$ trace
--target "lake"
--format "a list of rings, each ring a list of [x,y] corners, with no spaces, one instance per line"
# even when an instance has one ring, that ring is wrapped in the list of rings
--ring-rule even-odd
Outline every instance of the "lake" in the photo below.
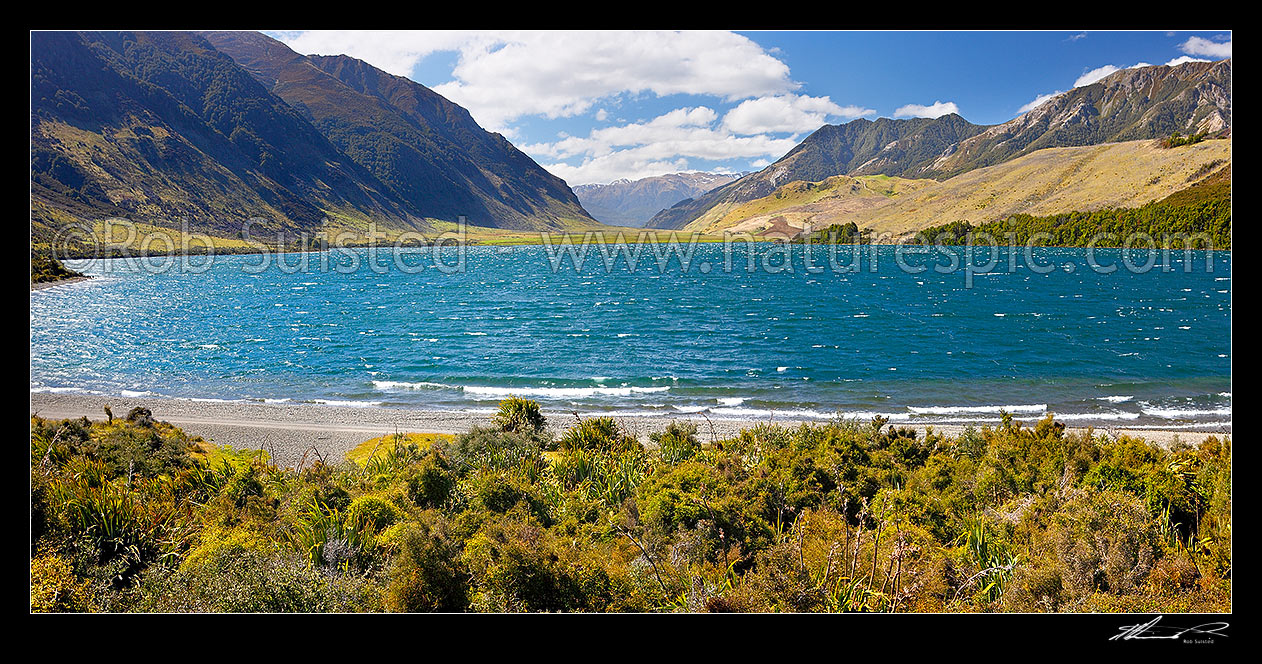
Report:
[[[1231,428],[1231,252],[1172,254],[1164,270],[1160,254],[1135,256],[1116,249],[1034,249],[1029,258],[1003,253],[995,266],[950,271],[945,251],[863,247],[863,260],[847,271],[827,262],[824,248],[759,244],[752,246],[695,245],[691,263],[617,260],[607,269],[594,251],[579,268],[542,246],[429,249],[271,256],[221,256],[163,270],[125,260],[67,262],[96,278],[31,294],[31,390],[220,400],[281,401],[487,411],[509,393],[536,399],[547,411],[612,412],[624,416],[700,413],[715,418],[886,416],[897,422],[995,422],[1003,409],[1024,420],[1052,411],[1070,425]],[[1151,270],[1126,269],[1123,257],[1157,260]]]

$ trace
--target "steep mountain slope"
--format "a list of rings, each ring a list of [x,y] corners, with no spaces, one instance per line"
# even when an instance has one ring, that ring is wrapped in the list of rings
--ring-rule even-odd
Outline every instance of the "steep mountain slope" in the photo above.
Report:
[[[1063,93],[1010,122],[988,127],[973,125],[953,114],[934,120],[855,120],[844,125],[824,125],[781,159],[762,170],[690,201],[685,201],[656,215],[647,225],[656,228],[682,228],[701,218],[719,219],[744,202],[765,196],[780,185],[794,180],[817,181],[836,175],[885,175],[942,180],[978,168],[998,164],[1043,148],[1093,145],[1168,136],[1172,131],[1230,132],[1231,117],[1231,61],[1124,69],[1093,84]]]
[[[957,115],[952,114],[936,119],[915,119],[895,120],[884,118],[873,121],[861,118],[841,125],[824,125],[782,158],[762,170],[689,201],[684,201],[655,215],[647,226],[654,228],[682,228],[715,206],[730,207],[768,195],[779,186],[792,181],[819,181],[832,176],[862,170],[866,174],[904,175],[912,170],[931,163],[962,140],[982,131],[983,127],[969,123]]]
[[[1229,59],[1210,63],[1194,62],[1173,66],[1153,66],[1119,71],[1097,82],[1059,95],[1021,116],[962,141],[957,149],[919,173],[910,173],[919,177],[944,178],[980,167],[992,165],[1042,148],[1089,145],[1169,136],[1173,131],[1217,133],[1231,127],[1231,63]]]
[[[912,180],[874,176],[837,176],[819,183],[790,183],[764,198],[748,202],[719,217],[703,217],[688,225],[685,230],[708,233],[735,232],[761,233],[771,231],[792,234],[808,225],[815,229],[852,222],[888,238],[953,221],[969,221],[975,224],[1006,218],[1014,214],[1048,215],[1066,212],[1141,206],[1202,182],[1223,184],[1223,168],[1230,170],[1230,140],[1211,140],[1170,149],[1162,148],[1155,139],[1092,146],[1043,149],[994,166],[977,169],[940,182],[926,179]]]
[[[184,217],[195,229],[232,235],[246,218],[262,216],[273,229],[291,234],[317,225],[330,216],[346,221],[375,219],[385,227],[414,228],[423,222],[392,196],[377,178],[341,153],[305,119],[203,39],[190,33],[83,33],[32,32],[32,79],[31,98],[32,232],[37,243],[61,223],[119,215],[151,223],[168,223]]]
[[[263,85],[303,114],[336,146],[375,175],[422,216],[452,221],[464,215],[471,224],[504,228],[554,228],[596,224],[564,181],[546,171],[502,136],[481,129],[466,110],[410,79],[394,76],[348,56],[303,56],[263,34],[248,32],[212,32],[203,34],[212,44],[252,73]]]
[[[642,227],[658,212],[683,200],[699,196],[715,188],[736,180],[744,174],[696,173],[677,173],[635,180],[622,179],[606,184],[591,184],[574,187],[574,192],[585,209],[596,219],[607,224],[636,227]]]

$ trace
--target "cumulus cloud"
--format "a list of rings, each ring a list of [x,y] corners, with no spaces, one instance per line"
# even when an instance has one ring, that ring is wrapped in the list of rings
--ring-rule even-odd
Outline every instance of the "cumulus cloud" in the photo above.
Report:
[[[1176,66],[1191,62],[1210,62],[1210,60],[1185,55],[1173,59],[1167,62],[1165,66]]]
[[[595,129],[584,137],[563,137],[556,142],[521,145],[523,151],[541,160],[545,168],[564,179],[572,186],[624,178],[634,179],[687,170],[689,157],[710,161],[756,158],[778,158],[796,146],[794,138],[777,138],[767,135],[742,136],[734,134],[719,118],[717,112],[707,106],[676,108],[649,121]],[[581,160],[577,166],[567,160]]]
[[[801,133],[813,131],[828,122],[829,118],[841,118],[848,120],[875,114],[875,110],[852,106],[840,106],[827,97],[813,97],[801,95],[780,95],[747,100],[728,112],[724,119],[724,125],[734,133],[748,135],[766,133]]]
[[[958,106],[953,102],[946,102],[936,101],[930,105],[907,104],[896,109],[894,113],[895,117],[906,117],[937,118],[948,114],[959,113]]]
[[[1089,71],[1080,76],[1075,82],[1073,87],[1077,88],[1092,84],[1114,73],[1127,69],[1134,69],[1152,66],[1151,63],[1141,61],[1128,67],[1120,67],[1109,64]],[[1189,62],[1209,62],[1209,60],[1188,56],[1180,56],[1165,63],[1166,66],[1175,66]],[[1230,49],[1230,42],[1227,42],[1228,52]],[[1034,104],[1031,109],[1039,104]]]
[[[1122,69],[1119,67],[1109,64],[1091,70],[1081,75],[1073,84],[1074,88],[1082,87],[1093,84],[1106,77]]]
[[[1196,56],[1202,56],[1219,59],[1232,58],[1232,49],[1231,40],[1228,35],[1225,42],[1216,42],[1199,37],[1193,36],[1179,46],[1180,50],[1189,55]],[[1220,34],[1219,38],[1226,37]]]
[[[307,31],[274,32],[269,34],[285,43],[295,51],[303,54],[334,55],[345,54],[365,61],[378,68],[398,76],[409,76],[417,64],[428,55],[441,51],[457,51],[466,43],[476,38],[475,34],[456,31],[406,31],[318,30]]]
[[[482,126],[497,131],[521,116],[569,117],[588,112],[599,99],[646,93],[661,96],[676,94],[711,95],[728,101],[789,93],[800,86],[789,77],[789,67],[749,38],[730,32],[623,31],[379,32],[349,32],[317,31],[277,35],[297,51],[305,53],[347,53],[395,74],[406,75],[428,54],[450,50],[460,54],[450,81],[433,87],[436,91],[468,109]]]
[[[1059,90],[1053,92],[1037,96],[1034,100],[1022,106],[1018,111],[1020,115],[1040,106],[1056,96],[1064,93],[1064,91]]]

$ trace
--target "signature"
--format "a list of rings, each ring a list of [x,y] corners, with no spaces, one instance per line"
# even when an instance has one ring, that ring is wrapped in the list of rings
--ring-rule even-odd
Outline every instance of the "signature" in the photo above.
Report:
[[[1123,626],[1120,633],[1110,637],[1110,640],[1178,640],[1186,635],[1229,636],[1223,632],[1230,625],[1225,622],[1211,622],[1187,628],[1158,625],[1164,616],[1158,616],[1147,623]]]

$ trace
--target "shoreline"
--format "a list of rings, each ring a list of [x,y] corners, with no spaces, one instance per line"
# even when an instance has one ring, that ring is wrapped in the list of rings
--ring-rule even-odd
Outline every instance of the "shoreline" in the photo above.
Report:
[[[155,419],[168,422],[216,444],[268,451],[279,466],[294,466],[312,447],[325,457],[338,459],[364,440],[396,432],[459,434],[476,425],[490,425],[492,414],[418,408],[362,407],[297,403],[253,403],[38,392],[30,392],[30,414],[50,419],[104,419],[104,406],[109,405],[118,418],[137,405],[150,409]],[[664,429],[671,421],[691,421],[697,425],[698,437],[704,442],[732,437],[741,430],[766,422],[788,425],[822,422],[817,419],[716,419],[682,413],[666,416],[614,418],[643,442],[648,442],[648,434]],[[1213,425],[1205,425],[1205,430],[1113,427],[1098,427],[1093,430],[1113,434],[1126,433],[1166,447],[1178,440],[1196,445],[1210,435],[1230,437],[1231,433],[1211,430]],[[965,430],[966,424],[929,425],[899,422],[895,426],[912,428],[923,434],[926,427],[953,436]],[[571,412],[543,410],[554,431],[570,426],[574,416]],[[1032,425],[1036,418],[1016,418],[1025,425]],[[1065,427],[1068,432],[1085,431],[1086,427]]]
[[[31,283],[31,292],[34,292],[58,286],[67,285],[86,281],[93,278],[92,275],[79,275],[81,276],[69,277],[48,282]]]

